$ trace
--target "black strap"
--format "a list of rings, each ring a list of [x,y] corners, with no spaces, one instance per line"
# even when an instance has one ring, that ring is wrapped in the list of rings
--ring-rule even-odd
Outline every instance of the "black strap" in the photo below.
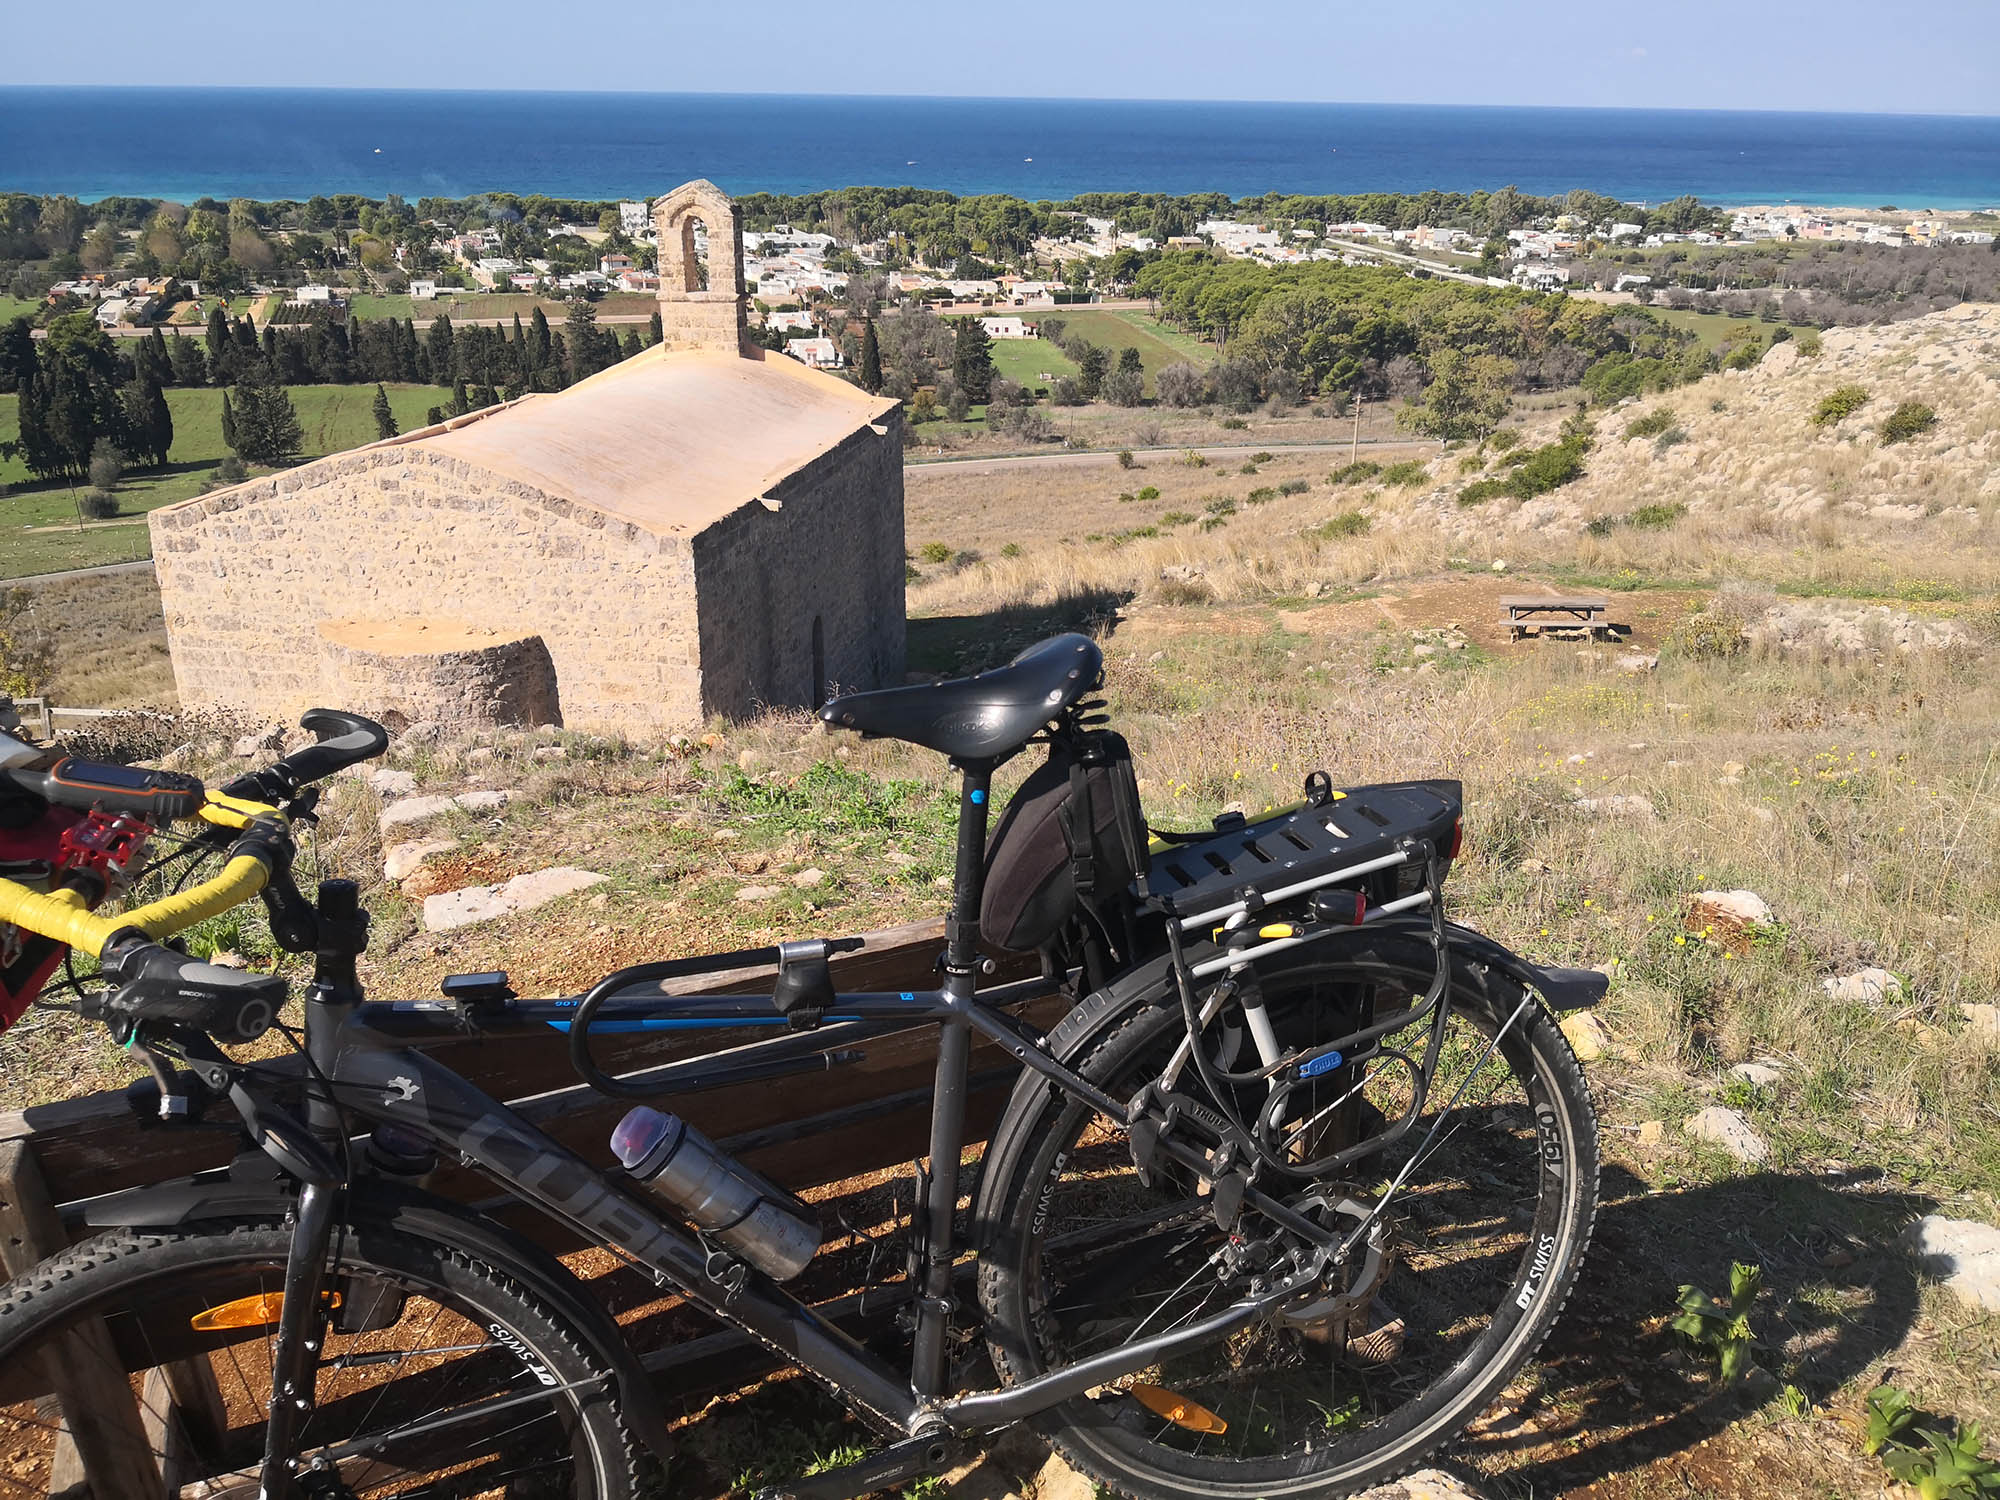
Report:
[[[1070,796],[1059,813],[1071,854],[1071,869],[1074,888],[1084,904],[1088,906],[1096,884],[1096,830],[1090,790],[1089,769],[1084,753],[1072,757],[1069,768]]]

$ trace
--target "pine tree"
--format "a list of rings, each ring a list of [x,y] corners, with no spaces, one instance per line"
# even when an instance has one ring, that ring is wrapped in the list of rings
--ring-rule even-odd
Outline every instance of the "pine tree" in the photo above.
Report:
[[[378,382],[375,389],[372,412],[379,440],[399,436],[399,428],[383,385]]]
[[[237,385],[234,424],[238,441],[232,445],[244,461],[278,467],[294,461],[302,454],[304,435],[288,392],[261,370],[252,369]]]
[[[872,393],[881,391],[884,383],[879,344],[875,321],[871,318],[866,320],[860,356],[859,378],[863,388]]]
[[[663,342],[663,326],[660,312],[656,306],[649,319],[648,324],[647,347],[656,347]]]
[[[991,341],[979,317],[967,317],[957,320],[953,362],[954,380],[973,405],[988,402],[994,372],[990,351]]]
[[[224,445],[241,457],[242,451],[233,409],[228,390],[222,392],[221,417],[221,435]]]
[[[571,300],[565,324],[564,337],[569,354],[572,381],[579,381],[603,368],[594,306],[586,299],[578,297]]]
[[[176,335],[170,345],[175,383],[183,387],[200,387],[208,383],[208,364],[201,341]]]
[[[620,359],[628,359],[642,352],[642,346],[638,332],[634,329],[627,329],[620,339]]]
[[[1120,374],[1143,374],[1143,366],[1141,356],[1137,348],[1128,346],[1121,351],[1117,367]]]

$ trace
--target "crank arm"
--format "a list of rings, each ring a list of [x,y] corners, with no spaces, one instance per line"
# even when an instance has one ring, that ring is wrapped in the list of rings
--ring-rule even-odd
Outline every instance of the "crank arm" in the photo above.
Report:
[[[854,1500],[880,1491],[899,1488],[904,1482],[943,1472],[963,1454],[963,1445],[935,1433],[899,1441],[857,1462],[782,1485],[757,1491],[752,1500]]]

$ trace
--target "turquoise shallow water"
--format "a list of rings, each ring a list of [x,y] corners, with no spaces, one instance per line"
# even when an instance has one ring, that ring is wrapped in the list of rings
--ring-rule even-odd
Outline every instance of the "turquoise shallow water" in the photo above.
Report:
[[[1300,104],[238,89],[33,88],[0,88],[0,189],[107,196],[299,198],[329,192],[459,196],[497,188],[593,199],[656,193],[699,174],[738,194],[889,183],[1055,199],[1093,190],[1337,193],[1516,186],[1541,195],[1581,187],[1640,202],[1693,192],[1716,202],[1794,201],[1915,207],[2000,205],[2000,118],[1978,117]]]

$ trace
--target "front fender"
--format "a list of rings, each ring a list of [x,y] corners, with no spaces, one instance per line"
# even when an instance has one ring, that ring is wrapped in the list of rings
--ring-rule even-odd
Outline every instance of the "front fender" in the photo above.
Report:
[[[450,1247],[490,1264],[522,1285],[580,1331],[617,1375],[621,1411],[634,1434],[664,1462],[671,1444],[660,1403],[639,1360],[604,1307],[557,1257],[519,1234],[463,1206],[423,1190],[385,1178],[364,1175],[348,1188],[347,1213]],[[239,1157],[230,1168],[123,1192],[85,1205],[84,1222],[91,1227],[173,1228],[200,1221],[288,1216],[295,1208],[297,1187],[259,1152]]]

